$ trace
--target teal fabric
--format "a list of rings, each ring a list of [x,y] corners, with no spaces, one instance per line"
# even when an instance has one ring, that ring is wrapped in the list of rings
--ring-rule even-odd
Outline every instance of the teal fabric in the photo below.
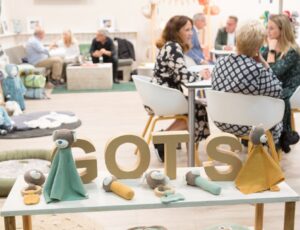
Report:
[[[86,199],[87,197],[87,193],[84,187],[80,177],[77,171],[70,148],[63,149],[58,149],[51,166],[50,172],[45,183],[43,192],[46,203],[61,201],[66,201]]]

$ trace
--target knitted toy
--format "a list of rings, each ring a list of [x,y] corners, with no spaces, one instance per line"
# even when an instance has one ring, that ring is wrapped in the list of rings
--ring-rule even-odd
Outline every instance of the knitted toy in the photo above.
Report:
[[[274,160],[267,152],[261,143],[266,143],[267,139],[264,130],[261,126],[253,127],[251,131],[249,136],[250,140],[253,144],[252,148],[250,149],[249,156],[244,165],[237,176],[235,182],[236,186],[242,193],[247,194],[265,191],[266,190],[277,191],[280,189],[276,185],[280,182],[284,180],[284,176],[279,165]]]
[[[28,186],[21,191],[21,192],[24,197],[24,203],[27,205],[31,205],[39,203],[40,199],[40,195],[42,191],[41,185],[42,186],[43,185],[45,181],[45,177],[43,173],[41,171],[34,169],[27,171],[24,175],[24,179]]]
[[[74,160],[72,155],[71,148],[72,144],[76,141],[75,132],[70,130],[65,129],[61,129],[53,132],[53,139],[57,147],[58,148],[51,165],[50,171],[45,184],[44,189],[44,196],[47,203],[58,201],[75,200],[87,199],[87,194],[80,177],[77,171]]]
[[[7,133],[12,131],[13,129],[13,123],[9,116],[8,115],[6,111],[3,107],[0,107],[0,135],[6,135]]]
[[[17,65],[11,64],[9,64],[5,66],[5,71],[6,69],[7,76],[2,82],[3,92],[6,100],[9,101],[15,101],[19,104],[21,109],[25,111],[24,93],[25,95],[26,89],[23,84],[23,83],[18,75],[19,71]]]

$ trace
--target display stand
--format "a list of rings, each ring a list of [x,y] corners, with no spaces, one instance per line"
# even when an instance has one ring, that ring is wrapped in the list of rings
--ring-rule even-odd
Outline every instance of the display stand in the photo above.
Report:
[[[188,186],[183,178],[188,171],[195,168],[179,168],[177,171],[177,180],[170,180],[170,186],[174,187],[176,192],[180,193],[185,197],[184,201],[167,204],[161,203],[159,198],[155,196],[153,190],[148,187],[140,178],[128,180],[119,180],[128,185],[134,190],[135,194],[134,198],[129,201],[125,200],[114,194],[105,192],[101,187],[102,181],[108,174],[108,172],[100,172],[101,177],[84,186],[88,192],[89,198],[85,200],[61,202],[46,204],[43,198],[38,205],[26,206],[23,202],[23,198],[20,192],[26,184],[21,176],[18,178],[3,206],[1,213],[5,220],[5,230],[16,230],[15,216],[23,216],[23,221],[24,229],[31,230],[34,223],[31,223],[30,215],[69,213],[84,212],[113,211],[148,209],[172,208],[189,207],[212,206],[218,206],[244,204],[256,204],[255,226],[255,230],[263,230],[263,219],[264,205],[268,203],[285,203],[284,230],[293,230],[295,217],[295,202],[299,200],[299,195],[294,191],[284,182],[279,184],[280,192],[272,192],[268,191],[264,192],[245,195],[235,188],[234,182],[217,182],[222,188],[221,194],[216,196],[204,191],[197,187]],[[201,176],[205,178],[206,176],[203,168],[198,168],[201,172]],[[279,225],[277,229],[282,229]]]

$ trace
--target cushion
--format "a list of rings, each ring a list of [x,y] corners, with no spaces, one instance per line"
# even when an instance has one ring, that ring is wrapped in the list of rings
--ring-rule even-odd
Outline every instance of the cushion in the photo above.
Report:
[[[21,163],[23,166],[27,162],[31,161],[30,165],[35,167],[36,166],[38,161],[33,161],[33,159],[38,159],[46,161],[50,163],[52,150],[36,149],[26,149],[24,150],[18,150],[6,151],[0,152],[0,164],[2,163],[3,166],[6,164],[4,161],[12,161],[8,163],[7,162],[7,166],[13,164],[12,160],[16,160],[14,162],[16,166]],[[0,197],[6,197],[9,193],[17,177],[23,173],[23,171],[18,173],[21,173],[19,174],[15,173],[15,177],[10,177],[4,176],[0,171]],[[44,163],[39,165],[45,165],[45,161]],[[26,171],[29,169],[27,166]],[[40,164],[43,161],[39,161]],[[1,168],[5,168],[5,167],[0,167]]]
[[[133,62],[133,59],[118,59],[118,65],[119,67],[124,66],[129,66],[127,65],[131,66]]]

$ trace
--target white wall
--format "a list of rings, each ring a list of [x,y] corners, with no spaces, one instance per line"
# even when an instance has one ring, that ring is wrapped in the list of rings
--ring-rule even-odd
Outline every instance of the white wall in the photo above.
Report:
[[[98,19],[104,16],[114,16],[117,29],[121,31],[138,31],[138,38],[136,50],[137,56],[140,61],[147,61],[147,51],[150,47],[150,21],[143,16],[141,12],[141,7],[148,3],[148,0],[53,0],[4,0],[3,10],[5,11],[5,16],[9,26],[9,30],[12,31],[12,19],[21,19],[23,32],[27,32],[27,27],[26,23],[28,18],[40,18],[44,27],[47,32],[59,32],[66,28],[70,28],[75,32],[91,32],[96,30],[98,26]],[[211,38],[214,39],[217,30],[220,25],[226,21],[226,17],[231,14],[238,16],[241,22],[250,19],[258,19],[264,10],[268,9],[274,13],[278,13],[278,0],[273,0],[273,4],[269,4],[270,0],[215,0],[211,1],[217,4],[221,10],[220,15],[211,17]],[[197,0],[160,0],[158,12],[158,21],[157,26],[162,25],[172,16],[178,14],[184,14],[190,16],[202,10],[202,6],[199,5]],[[295,8],[300,9],[298,1],[292,0],[283,0]],[[287,9],[286,4],[283,9]]]

